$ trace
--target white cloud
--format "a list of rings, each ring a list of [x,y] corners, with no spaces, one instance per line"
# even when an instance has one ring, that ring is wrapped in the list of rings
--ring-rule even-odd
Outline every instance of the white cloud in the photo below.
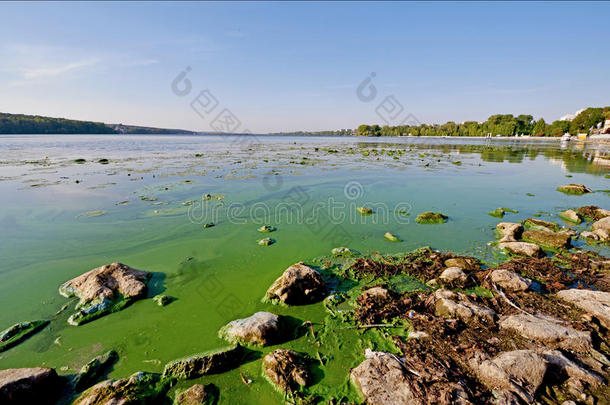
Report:
[[[79,61],[70,63],[58,66],[50,67],[41,67],[34,69],[30,69],[26,70],[23,74],[23,79],[36,79],[46,77],[53,77],[61,75],[69,72],[75,70],[95,65],[95,64],[99,63],[99,59],[87,59]]]

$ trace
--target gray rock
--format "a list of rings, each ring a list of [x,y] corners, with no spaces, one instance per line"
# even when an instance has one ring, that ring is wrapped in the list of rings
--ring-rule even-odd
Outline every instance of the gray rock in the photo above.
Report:
[[[564,301],[571,303],[583,310],[589,313],[598,319],[606,328],[610,328],[610,292],[574,289],[562,290],[557,293],[557,297]]]
[[[492,282],[496,283],[505,290],[510,291],[524,291],[528,289],[531,285],[532,281],[517,274],[513,272],[508,270],[499,269],[491,272],[490,277]]]
[[[563,219],[570,222],[577,223],[577,224],[581,222],[582,221],[580,217],[577,212],[571,209],[569,209],[560,213],[559,216]]]
[[[531,316],[523,314],[509,316],[500,322],[500,328],[515,331],[525,338],[534,340],[548,345],[581,352],[586,352],[592,349],[592,341],[590,333],[578,331],[568,326],[564,326],[556,320]]]
[[[425,403],[421,399],[416,396],[412,390],[408,375],[405,369],[399,360],[395,356],[388,353],[379,352],[375,352],[350,372],[350,377],[353,382],[360,390],[368,405],[384,405],[388,404],[399,405],[422,405]]]
[[[239,319],[232,321],[220,330],[219,335],[223,338],[233,343],[247,344],[264,346],[275,343],[280,339],[280,319],[277,315],[267,312],[258,312],[247,318]]]
[[[53,399],[57,397],[59,392],[62,388],[63,383],[54,369],[37,367],[35,368],[25,368],[0,370],[0,403],[4,405],[12,405],[53,403]]]
[[[319,301],[326,295],[327,291],[325,283],[321,275],[314,269],[300,262],[286,269],[282,275],[271,285],[266,294],[266,300],[273,301],[279,301],[291,305],[299,305],[308,304]]]
[[[449,283],[464,284],[467,280],[467,276],[465,272],[461,268],[457,267],[449,267],[443,271],[439,277],[444,282]]]
[[[605,232],[610,232],[610,216],[607,216],[595,222],[591,225],[591,229],[592,231],[601,230],[599,229],[607,231]]]
[[[585,369],[575,363],[567,358],[558,350],[553,350],[551,351],[546,351],[541,353],[542,357],[546,360],[549,365],[561,371],[571,379],[580,381],[586,383],[592,387],[596,387],[604,383],[604,379],[596,373]]]
[[[516,240],[520,238],[523,231],[523,226],[518,223],[502,222],[497,224],[496,228],[499,233],[504,237],[508,236],[514,240]]]
[[[221,373],[235,368],[240,365],[246,353],[245,349],[242,346],[238,345],[228,349],[201,355],[197,355],[182,359],[170,362],[164,367],[163,377],[174,377],[180,379],[187,379],[196,378],[204,375]]]
[[[517,351],[504,352],[492,359],[486,359],[481,356],[476,356],[469,361],[469,364],[481,380],[491,389],[495,391],[499,391],[501,397],[510,397],[514,395],[520,398],[526,403],[533,403],[535,393],[542,383],[548,367],[547,363],[542,356],[534,351],[528,350],[515,350]]]
[[[539,258],[545,256],[544,251],[537,245],[533,243],[523,242],[501,242],[498,246],[512,254]]]
[[[455,292],[443,289],[440,289],[430,296],[430,298],[435,307],[435,314],[441,317],[451,319],[459,319],[467,323],[476,319],[483,322],[494,322],[496,318],[495,312],[488,308],[472,303],[465,294]]]

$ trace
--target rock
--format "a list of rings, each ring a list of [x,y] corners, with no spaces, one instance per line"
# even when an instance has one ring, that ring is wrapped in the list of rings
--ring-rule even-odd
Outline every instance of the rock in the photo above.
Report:
[[[449,268],[450,267],[458,267],[464,270],[470,271],[475,270],[479,268],[479,264],[477,259],[468,257],[454,257],[456,258],[451,258],[444,261],[445,266]]]
[[[25,368],[0,370],[0,403],[4,405],[41,404],[50,403],[54,403],[53,399],[57,397],[62,389],[63,382],[54,369],[37,367],[35,368]]]
[[[561,218],[567,221],[578,224],[582,222],[582,220],[576,211],[572,210],[573,209],[569,209],[564,211],[559,214],[560,218]]]
[[[568,249],[571,245],[571,236],[566,233],[556,232],[534,229],[529,229],[523,232],[522,239],[525,241],[535,243],[539,245],[556,249]]]
[[[430,212],[425,212],[420,214],[416,218],[416,223],[421,224],[439,224],[447,222],[448,217],[440,213]]]
[[[264,225],[259,228],[258,227],[258,232],[263,233],[268,233],[273,232],[277,229],[275,227],[268,225]]]
[[[112,350],[104,354],[96,357],[83,366],[78,374],[75,376],[74,383],[76,391],[80,391],[97,382],[104,374],[118,359],[118,354],[113,350]]]
[[[557,191],[559,191],[568,194],[580,195],[591,192],[591,190],[585,186],[581,184],[569,184],[557,187]]]
[[[559,370],[563,374],[567,375],[571,379],[579,380],[588,384],[593,387],[596,387],[602,384],[604,380],[601,376],[591,371],[585,369],[575,363],[567,358],[559,350],[553,350],[551,351],[546,351],[541,353],[542,356],[552,368]]]
[[[357,210],[361,215],[366,216],[364,215],[369,215],[373,214],[373,213],[372,209],[364,207],[357,207]]]
[[[204,385],[200,384],[196,384],[177,395],[173,405],[213,405],[217,403],[218,397],[218,389],[215,385],[211,384]]]
[[[11,326],[0,333],[0,353],[20,343],[29,337],[37,333],[49,324],[49,320],[38,320],[34,321],[28,321],[19,323]]]
[[[600,237],[596,233],[588,231],[584,231],[580,233],[580,238],[589,239],[590,239],[598,241]]]
[[[359,365],[350,371],[350,377],[353,383],[358,387],[365,399],[366,404],[371,405],[384,405],[388,404],[399,405],[423,405],[424,401],[416,396],[411,388],[410,377],[404,367],[396,356],[388,353],[378,352],[373,352]]]
[[[282,393],[289,393],[294,395],[302,387],[308,386],[311,382],[312,376],[309,370],[308,363],[308,359],[304,356],[291,350],[282,349],[278,349],[264,356],[262,363],[264,376],[269,380],[276,389]]]
[[[610,216],[607,216],[595,222],[591,225],[591,230],[594,231],[601,229],[610,232]]]
[[[257,242],[258,245],[263,246],[269,246],[275,243],[275,240],[270,238],[263,238]]]
[[[529,218],[524,221],[524,226],[529,229],[530,228],[549,231],[556,232],[560,229],[559,225],[553,222],[546,221],[535,218]]]
[[[551,346],[558,347],[579,352],[584,352],[589,351],[592,347],[591,333],[578,331],[568,326],[564,326],[556,320],[545,318],[536,317],[524,314],[518,314],[509,316],[500,322],[500,328],[515,331],[525,338],[537,341]]]
[[[533,243],[523,242],[501,242],[498,246],[502,249],[506,250],[510,253],[517,255],[533,257],[539,258],[545,256],[544,251],[537,245]]]
[[[515,240],[520,238],[523,231],[523,227],[521,224],[515,223],[506,222],[502,222],[497,224],[496,228],[499,233],[504,237],[508,236]]]
[[[491,272],[490,276],[492,281],[501,287],[505,290],[510,291],[524,291],[528,289],[531,285],[532,281],[529,279],[523,277],[514,272],[507,270],[498,269]]]
[[[291,305],[300,305],[313,303],[319,301],[326,295],[327,291],[325,283],[321,275],[315,270],[299,262],[286,269],[282,275],[271,285],[266,294],[266,299],[272,301],[276,300]]]
[[[140,403],[143,404],[154,403],[164,396],[169,388],[169,380],[160,380],[159,375],[145,372],[138,372],[131,375],[130,377],[117,380],[108,380],[97,384],[83,392],[73,403],[73,405],[123,405]]]
[[[366,289],[361,295],[362,297],[363,295],[363,301],[365,302],[371,300],[371,299],[376,300],[385,300],[389,298],[389,294],[388,290],[382,287],[376,286],[378,287],[374,287]]]
[[[238,345],[231,348],[205,354],[192,356],[184,359],[176,360],[166,364],[163,373],[163,377],[174,377],[180,379],[190,379],[209,374],[215,374],[225,372],[238,367],[246,354],[246,350],[242,346]]]
[[[122,263],[112,263],[112,264],[99,267],[83,274],[63,284],[59,289],[60,294],[68,298],[73,296],[77,296],[80,300],[76,307],[78,311],[69,318],[69,324],[79,325],[93,320],[114,311],[122,309],[137,299],[145,297],[147,289],[146,284],[152,273],[136,270]]]
[[[347,247],[338,247],[332,249],[331,253],[333,256],[342,257],[350,257],[357,256],[359,253],[356,251]]]
[[[384,238],[389,241],[392,242],[400,242],[401,240],[401,239],[389,232],[387,232],[384,234]]]
[[[258,312],[247,318],[234,320],[222,328],[219,333],[219,336],[233,343],[246,344],[265,346],[278,342],[280,338],[280,319],[277,315],[267,312]]]
[[[464,284],[467,280],[467,276],[465,272],[461,268],[457,267],[449,267],[443,271],[439,277],[441,280],[447,283]]]
[[[210,228],[215,226],[215,223],[211,222],[209,223],[207,223],[203,224],[203,228]]]
[[[501,208],[498,208],[494,210],[487,213],[488,215],[499,218],[503,218],[505,214],[505,210]]]
[[[160,294],[153,297],[153,301],[157,303],[158,306],[165,306],[172,302],[173,300],[173,298],[166,295],[164,295]]]
[[[605,328],[610,328],[610,292],[574,289],[562,290],[557,293],[557,297],[564,301],[571,303],[578,307],[584,311],[589,313],[599,320]]]
[[[602,229],[596,229],[596,230],[592,232],[598,237],[600,241],[605,242],[610,240],[610,233],[608,230]]]
[[[441,289],[434,292],[430,297],[431,301],[435,306],[435,314],[441,317],[451,319],[459,319],[467,323],[476,320],[484,322],[494,322],[496,316],[495,312],[485,307],[477,305],[471,302],[466,295],[445,289]]]
[[[517,351],[504,352],[492,359],[484,359],[476,356],[469,361],[469,364],[481,380],[492,390],[500,392],[500,397],[510,397],[512,393],[517,396],[526,403],[530,404],[534,402],[534,394],[543,382],[548,367],[547,363],[542,356],[531,350],[515,350]],[[518,400],[514,402],[502,402],[518,404]]]

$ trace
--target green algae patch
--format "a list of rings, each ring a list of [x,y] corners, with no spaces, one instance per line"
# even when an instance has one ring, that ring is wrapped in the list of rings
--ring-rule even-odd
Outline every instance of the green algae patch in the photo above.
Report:
[[[358,256],[359,252],[355,250],[351,249],[347,247],[336,247],[338,248],[334,248],[331,250],[331,254],[336,257],[351,257]]]
[[[432,212],[428,211],[420,214],[416,218],[416,223],[421,224],[441,224],[447,222],[448,217],[440,213]]]
[[[104,158],[101,159],[100,160],[99,158],[98,163],[106,165],[107,164],[109,164],[109,160]]]
[[[1,332],[0,333],[0,352],[5,351],[17,345],[38,332],[48,325],[51,322],[47,320],[38,320],[34,321],[29,321],[16,324]]]
[[[74,163],[81,164],[82,164],[86,163],[86,159],[80,158],[74,160]]]

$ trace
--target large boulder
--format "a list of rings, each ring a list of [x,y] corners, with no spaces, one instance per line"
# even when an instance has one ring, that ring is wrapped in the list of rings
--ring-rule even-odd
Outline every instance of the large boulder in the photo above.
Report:
[[[307,357],[291,350],[282,349],[278,349],[264,356],[262,364],[264,375],[279,392],[293,394],[299,391],[300,387],[308,386],[311,382],[312,376],[309,367]]]
[[[258,312],[247,318],[234,320],[222,328],[219,333],[221,337],[233,343],[247,344],[264,346],[278,342],[280,339],[280,334],[281,330],[280,326],[281,320],[278,315],[267,312]]]
[[[134,269],[122,263],[111,263],[94,269],[64,283],[59,289],[60,294],[68,298],[73,296],[77,296],[80,300],[76,307],[78,311],[70,317],[68,323],[78,325],[88,322],[106,314],[123,308],[138,299],[145,297],[147,289],[146,282],[150,278],[151,273]]]
[[[549,247],[555,249],[568,249],[571,245],[571,237],[568,233],[548,231],[547,230],[529,229],[523,232],[522,239],[525,241],[535,243],[544,247]]]
[[[137,372],[127,378],[116,380],[108,380],[97,384],[82,393],[73,403],[73,405],[114,405],[143,404],[154,403],[164,396],[169,388],[170,381],[160,379],[159,375],[145,372]]]
[[[576,330],[568,326],[562,325],[559,321],[552,319],[536,317],[525,314],[518,314],[509,316],[500,322],[500,328],[513,331],[519,334],[525,338],[537,341],[549,346],[558,347],[579,352],[588,352],[592,347],[592,339],[590,333]]]
[[[246,355],[246,351],[242,346],[238,345],[232,348],[200,355],[195,355],[184,359],[176,360],[166,364],[163,373],[163,377],[174,377],[180,379],[187,379],[196,378],[204,375],[222,373],[238,367]]]
[[[527,290],[531,286],[532,282],[531,280],[511,271],[502,269],[498,269],[491,272],[490,275],[491,281],[495,283],[501,287],[505,290],[510,291],[523,291]]]
[[[195,384],[188,389],[178,394],[174,402],[174,405],[213,405],[217,403],[218,397],[218,388],[212,384],[205,385],[199,384]]]
[[[326,295],[327,291],[325,283],[321,275],[314,269],[300,262],[286,269],[282,275],[271,285],[266,294],[266,299],[270,301],[277,301],[292,305],[298,305],[309,304],[320,300]]]
[[[7,405],[37,404],[54,403],[53,399],[57,397],[62,388],[62,381],[54,369],[37,367],[35,368],[30,368],[10,369],[0,370],[0,404]]]
[[[606,328],[610,328],[610,292],[609,292],[575,289],[571,289],[557,292],[557,297],[564,301],[571,303],[583,310],[589,313],[599,320]]]
[[[534,394],[543,382],[548,366],[544,358],[539,354],[530,350],[518,350],[509,352],[504,352],[492,359],[487,359],[478,353],[469,362],[470,366],[484,384],[497,393],[500,399],[499,403],[508,403],[515,404],[520,403],[517,398],[529,404],[534,403]]]
[[[475,320],[486,323],[493,323],[496,317],[495,312],[488,308],[472,303],[465,294],[443,289],[441,289],[434,292],[429,299],[429,304],[434,305],[435,313],[438,316],[450,319],[459,319],[467,323]]]
[[[359,365],[350,371],[350,377],[353,382],[360,390],[365,399],[366,404],[371,405],[384,405],[388,404],[399,405],[423,405],[424,401],[416,396],[411,387],[410,376],[403,365],[396,356],[388,353],[378,352],[373,352],[370,356]]]
[[[533,243],[523,242],[500,242],[498,246],[503,249],[514,255],[533,257],[537,258],[544,257],[545,255],[544,251],[537,245]]]

